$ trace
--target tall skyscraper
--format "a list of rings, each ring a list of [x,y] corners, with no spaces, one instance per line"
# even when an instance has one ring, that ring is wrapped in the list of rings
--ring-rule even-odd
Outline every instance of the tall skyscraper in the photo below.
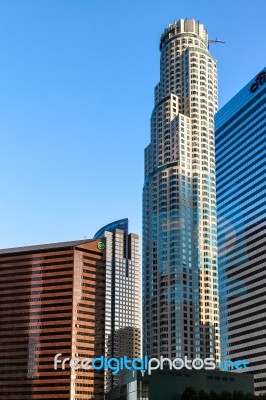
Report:
[[[256,394],[266,392],[266,299],[265,291],[266,281],[266,167],[265,159],[266,150],[266,68],[255,77],[218,112],[216,118],[217,201],[218,221],[218,230],[221,320],[221,358],[234,360],[245,359],[250,362],[250,367],[254,374],[254,385]]]
[[[74,400],[89,399],[102,400],[104,395],[104,371],[84,370],[70,370],[69,363],[63,371],[62,364],[54,371],[54,356],[61,352],[61,359],[77,357],[81,359],[85,357],[94,358],[104,354],[105,310],[105,252],[99,244],[99,240],[83,240],[67,242],[15,248],[0,250],[0,395],[0,399],[5,400],[51,399]]]
[[[208,47],[208,37],[204,26],[195,20],[181,20],[168,26],[161,37],[160,44],[161,57],[160,66],[160,81],[155,88],[155,103],[151,118],[151,141],[145,150],[145,179],[143,199],[143,315],[144,353],[153,356],[165,355],[171,358],[187,356],[193,358],[213,357],[219,362],[219,312],[217,264],[215,176],[214,115],[217,110],[217,71],[216,62],[210,53]]]
[[[105,238],[106,246],[106,286],[105,309],[105,356],[108,358],[118,358],[126,356],[130,359],[141,356],[141,333],[140,276],[139,239],[137,234],[132,233],[128,235],[128,219],[123,219],[111,223],[103,227],[96,233],[95,238]],[[120,375],[112,375],[109,370],[105,372],[105,391],[107,392],[113,388],[118,382]]]
[[[54,356],[61,352],[59,359],[79,357],[80,361],[84,358],[113,357],[118,358],[126,356],[130,359],[141,356],[140,267],[138,234],[128,234],[128,219],[123,219],[107,225],[97,232],[93,240],[84,240],[7,249],[0,250],[0,385],[0,399],[59,398],[71,400],[87,399],[102,400],[105,393],[117,384],[120,374],[112,375],[110,371],[82,370],[70,370],[68,363],[64,370],[61,365],[54,371]]]

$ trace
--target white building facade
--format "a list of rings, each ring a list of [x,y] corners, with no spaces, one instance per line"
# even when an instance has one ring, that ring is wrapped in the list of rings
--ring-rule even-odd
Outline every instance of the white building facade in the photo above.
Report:
[[[103,227],[96,233],[95,238],[105,238],[106,250],[106,276],[105,299],[105,357],[109,359],[113,357],[119,359],[126,356],[131,360],[141,355],[141,289],[139,243],[139,235],[132,233],[128,234],[128,219],[123,219],[111,223]],[[121,374],[113,375],[111,370],[105,370],[105,391],[106,393],[116,386]]]
[[[144,354],[155,357],[162,355],[172,358],[179,357],[199,358],[214,357],[218,364],[220,357],[217,252],[215,181],[214,115],[217,110],[217,71],[216,62],[208,50],[208,36],[202,24],[193,20],[181,20],[168,26],[160,40],[161,59],[160,64],[160,81],[155,88],[155,103],[151,118],[151,141],[145,150],[145,180],[143,194],[143,336]]]

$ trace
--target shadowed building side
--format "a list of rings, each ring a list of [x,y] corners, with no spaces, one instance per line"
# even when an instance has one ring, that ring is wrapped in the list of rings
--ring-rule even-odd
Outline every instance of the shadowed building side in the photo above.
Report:
[[[215,117],[216,125],[217,194],[219,263],[220,295],[221,330],[221,352],[222,360],[229,359],[233,360],[246,359],[254,376],[255,395],[266,393],[266,297],[265,293],[266,277],[266,167],[265,159],[266,149],[266,69],[264,68],[222,108]]]

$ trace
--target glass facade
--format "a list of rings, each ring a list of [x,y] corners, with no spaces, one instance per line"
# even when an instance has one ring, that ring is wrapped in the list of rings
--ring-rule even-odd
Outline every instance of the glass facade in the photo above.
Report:
[[[96,233],[95,237],[100,238],[104,237],[106,242],[106,289],[105,312],[105,355],[108,359],[113,357],[118,358],[126,356],[130,359],[140,357],[141,349],[140,294],[140,273],[139,240],[138,235],[134,234],[128,234],[128,219],[123,219],[111,223],[102,228]],[[105,391],[107,392],[115,386],[120,378],[120,374],[112,375],[110,370],[105,372]]]
[[[219,317],[217,256],[214,134],[214,114],[217,110],[217,71],[216,62],[208,50],[208,37],[204,26],[193,20],[181,20],[169,26],[162,35],[160,43],[161,56],[160,69],[160,81],[155,88],[155,103],[151,118],[151,141],[145,150],[145,180],[143,194],[143,337],[144,353],[152,357],[163,355],[170,358],[181,357],[200,358],[213,357],[219,363]]]
[[[266,273],[266,157],[266,74],[265,69],[253,79],[217,113],[215,118],[216,136],[217,199],[218,224],[219,266],[220,294],[221,331],[221,358],[234,360],[245,359],[250,362],[250,367],[254,374],[255,393],[258,394],[266,392],[266,298],[265,293]]]

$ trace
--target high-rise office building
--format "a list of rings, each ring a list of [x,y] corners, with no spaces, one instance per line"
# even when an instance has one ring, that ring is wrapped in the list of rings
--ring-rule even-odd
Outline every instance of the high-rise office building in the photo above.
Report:
[[[99,240],[82,240],[78,241],[0,250],[0,396],[2,400],[55,399],[78,400],[87,399],[102,400],[104,395],[104,371],[84,370],[80,369],[75,371],[66,366],[64,371],[61,365],[54,371],[54,356],[61,352],[61,358],[88,357],[92,359],[104,354],[105,310],[105,252],[99,244]]]
[[[141,356],[141,332],[140,275],[139,238],[137,234],[128,234],[128,219],[123,219],[111,223],[103,227],[96,233],[95,238],[105,238],[106,246],[106,286],[105,309],[105,356],[110,359],[114,357],[118,358],[126,356],[130,359]],[[105,371],[105,391],[107,392],[113,388],[118,382],[121,374],[112,375],[110,371]]]
[[[221,358],[234,360],[245,359],[250,363],[251,370],[254,374],[255,394],[266,393],[266,297],[265,292],[266,280],[266,163],[266,68],[255,77],[216,114],[216,132],[217,194],[219,259],[221,330]]]
[[[135,233],[128,234],[128,219],[123,219],[107,225],[97,232],[94,239],[6,249],[0,250],[0,388],[0,399],[9,400],[34,398],[48,399],[55,398],[75,400],[87,399],[102,400],[107,392],[117,384],[120,374],[112,375],[110,371],[79,370],[71,371],[68,364],[64,371],[59,363],[58,370],[54,370],[54,358],[56,354],[61,353],[60,359],[67,358],[92,359],[103,356],[120,358],[126,356],[130,359],[141,356],[140,282],[139,238]]]
[[[187,356],[193,358],[213,357],[219,362],[219,322],[217,260],[214,127],[214,115],[217,110],[217,71],[216,62],[208,48],[208,37],[204,26],[195,20],[181,20],[168,26],[161,37],[160,44],[161,57],[160,66],[160,80],[155,89],[155,103],[151,118],[151,141],[145,150],[145,179],[143,199],[143,319],[144,353],[153,356],[165,355],[171,358]]]

